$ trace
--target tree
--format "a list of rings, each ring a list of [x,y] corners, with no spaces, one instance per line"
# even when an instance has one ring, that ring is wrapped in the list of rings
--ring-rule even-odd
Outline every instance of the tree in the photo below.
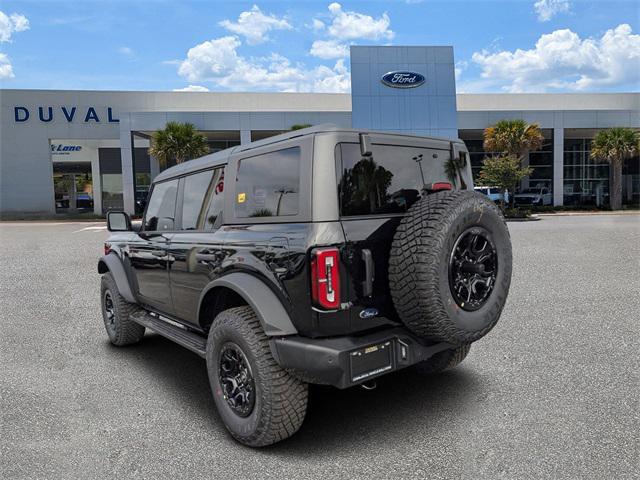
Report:
[[[498,122],[493,126],[484,130],[484,151],[496,152],[504,156],[517,157],[520,161],[531,151],[539,150],[543,144],[544,138],[537,123],[529,124],[519,118],[512,120],[502,120]]]
[[[163,169],[167,166],[170,161],[174,160],[176,164],[205,155],[210,151],[205,137],[197,131],[193,125],[189,123],[168,122],[163,130],[154,132],[149,150],[149,154],[157,159]]]
[[[484,160],[483,166],[479,176],[479,183],[486,185],[493,185],[500,188],[505,199],[505,191],[509,189],[510,195],[510,199],[512,206],[514,200],[513,193],[516,187],[523,178],[531,174],[533,170],[531,167],[521,167],[521,158],[510,155],[489,157]]]
[[[598,160],[605,161],[610,164],[610,176],[612,180],[612,186],[610,194],[610,207],[615,210],[622,208],[622,169],[624,161],[638,155],[640,151],[640,134],[629,128],[619,127],[599,131],[591,145],[590,158]]]

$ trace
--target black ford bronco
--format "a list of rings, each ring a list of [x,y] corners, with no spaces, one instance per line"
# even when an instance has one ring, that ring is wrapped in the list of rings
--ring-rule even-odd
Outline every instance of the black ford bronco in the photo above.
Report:
[[[109,238],[99,265],[103,319],[111,342],[119,346],[137,343],[147,328],[205,357],[214,400],[225,426],[238,441],[251,446],[266,446],[295,434],[305,418],[309,382],[347,388],[415,364],[430,374],[455,366],[465,358],[472,343],[490,331],[500,317],[509,289],[512,265],[510,238],[501,212],[486,196],[474,192],[467,150],[461,141],[342,129],[325,125],[288,133],[219,152],[169,168],[155,178],[141,225],[133,225],[125,212],[108,213]]]

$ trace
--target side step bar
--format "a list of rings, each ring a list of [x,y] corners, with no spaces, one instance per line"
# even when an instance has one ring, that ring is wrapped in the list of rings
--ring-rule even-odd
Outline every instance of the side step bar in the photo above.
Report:
[[[205,358],[206,352],[206,347],[207,339],[199,334],[192,332],[181,326],[176,322],[162,319],[155,315],[145,312],[130,315],[130,319],[156,333],[167,338],[199,355],[200,357]]]

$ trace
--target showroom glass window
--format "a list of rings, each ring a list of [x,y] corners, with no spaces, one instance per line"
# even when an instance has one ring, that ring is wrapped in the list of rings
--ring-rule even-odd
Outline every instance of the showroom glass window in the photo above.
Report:
[[[206,195],[212,180],[213,172],[210,170],[188,175],[181,180],[183,182],[182,220],[182,230],[196,230],[203,215],[203,206]]]
[[[236,184],[236,199],[235,206],[236,214],[238,218],[289,216],[298,214],[299,208],[300,174],[300,147],[293,147],[239,160]]]
[[[169,231],[174,230],[175,215],[178,186],[178,179],[155,184],[148,204],[143,225],[145,231]]]
[[[204,204],[208,206],[204,216],[203,226],[204,230],[216,230],[222,223],[222,213],[224,205],[224,168],[218,168],[213,171],[213,176],[207,198]]]
[[[341,143],[336,146],[336,158],[339,175],[339,194],[341,215],[346,216],[403,213],[420,198],[425,185],[437,182],[449,182],[445,169],[445,164],[449,157],[449,151],[427,149],[418,147],[374,144],[372,148],[372,155],[363,157],[360,152],[360,145],[355,143]]]
[[[554,143],[552,130],[544,129],[542,132],[544,136],[543,144],[539,150],[529,152],[529,166],[534,169],[529,178],[529,187],[546,187],[551,193],[553,184],[553,145]]]
[[[573,205],[587,204],[592,205],[603,205],[609,203],[609,165],[605,162],[590,158],[591,139],[579,138],[570,139],[564,138],[564,205]]]

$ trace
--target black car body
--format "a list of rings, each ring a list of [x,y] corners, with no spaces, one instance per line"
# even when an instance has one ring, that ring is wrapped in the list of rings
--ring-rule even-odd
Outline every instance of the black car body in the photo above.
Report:
[[[111,272],[123,299],[142,308],[133,319],[140,324],[170,338],[205,357],[207,333],[218,314],[233,307],[249,306],[255,313],[268,340],[272,356],[281,367],[301,381],[348,387],[421,361],[454,346],[449,343],[421,338],[405,327],[392,301],[389,284],[389,260],[394,234],[412,204],[439,188],[474,190],[467,151],[462,141],[350,130],[321,125],[242,145],[175,166],[155,177],[141,226],[131,228],[127,217],[119,228],[110,217],[111,234],[98,268],[100,273]]]

